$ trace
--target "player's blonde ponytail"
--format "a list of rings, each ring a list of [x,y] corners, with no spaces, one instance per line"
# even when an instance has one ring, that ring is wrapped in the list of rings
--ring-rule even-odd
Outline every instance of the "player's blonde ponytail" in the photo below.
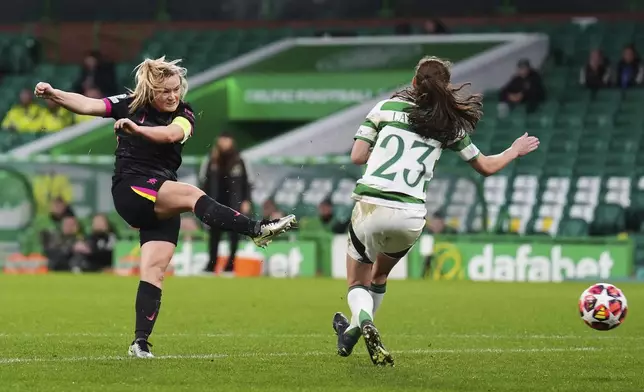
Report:
[[[154,100],[155,92],[161,91],[164,80],[175,75],[179,75],[181,82],[181,98],[183,100],[188,91],[188,86],[186,76],[187,72],[186,68],[179,66],[181,59],[167,61],[164,56],[157,59],[146,59],[135,68],[136,73],[135,76],[136,87],[131,93],[134,98],[130,105],[130,111],[131,113]]]

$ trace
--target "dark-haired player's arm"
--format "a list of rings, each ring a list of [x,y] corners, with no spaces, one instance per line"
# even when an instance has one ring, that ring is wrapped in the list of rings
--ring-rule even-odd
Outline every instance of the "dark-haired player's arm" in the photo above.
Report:
[[[518,157],[517,153],[510,148],[499,154],[488,156],[481,153],[475,158],[467,163],[480,174],[484,176],[489,176],[498,172],[507,166],[511,162]]]
[[[35,92],[36,96],[51,100],[68,110],[76,114],[98,116],[103,116],[107,113],[106,105],[103,100],[86,97],[82,95],[53,88],[50,84],[41,82],[36,85]]]
[[[354,164],[361,165],[366,163],[369,158],[377,137],[380,114],[380,102],[368,114],[364,122],[362,123],[354,137],[354,142],[351,153],[351,160]]]
[[[355,164],[360,165],[365,164],[368,160],[370,156],[371,150],[372,145],[368,142],[360,139],[356,139],[353,145],[351,153],[351,161]]]
[[[479,152],[474,158],[468,161],[470,165],[479,173],[485,176],[489,176],[498,172],[504,168],[515,159],[525,155],[537,149],[539,145],[539,139],[533,136],[530,136],[526,133],[520,137],[507,149],[502,153],[490,156],[486,156]]]

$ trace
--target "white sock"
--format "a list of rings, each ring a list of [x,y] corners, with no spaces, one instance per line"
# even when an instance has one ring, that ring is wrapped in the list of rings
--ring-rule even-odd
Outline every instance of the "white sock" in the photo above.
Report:
[[[371,285],[369,292],[373,300],[373,315],[375,316],[376,311],[380,306],[383,300],[386,290],[386,281],[384,284],[380,285],[373,283]]]
[[[349,292],[347,298],[349,306],[352,312],[351,323],[347,331],[351,331],[355,328],[360,326],[361,322],[365,320],[373,320],[373,315],[374,301],[368,290],[363,286],[354,286],[349,289]]]

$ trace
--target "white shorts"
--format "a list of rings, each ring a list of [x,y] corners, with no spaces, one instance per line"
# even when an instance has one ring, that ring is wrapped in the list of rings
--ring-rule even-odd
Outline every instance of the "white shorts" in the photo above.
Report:
[[[383,253],[393,258],[401,258],[405,256],[420,236],[425,225],[425,211],[419,210],[400,209],[357,201],[353,210],[348,238],[348,255],[358,261],[365,263],[371,263],[375,262],[379,253]]]

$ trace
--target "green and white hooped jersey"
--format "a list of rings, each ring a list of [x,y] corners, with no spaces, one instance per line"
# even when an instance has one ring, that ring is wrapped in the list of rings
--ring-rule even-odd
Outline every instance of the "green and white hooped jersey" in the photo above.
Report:
[[[372,152],[367,162],[364,174],[357,184],[352,198],[375,204],[399,208],[425,210],[427,186],[433,175],[434,166],[441,156],[443,145],[434,139],[424,139],[409,130],[408,115],[404,110],[414,104],[398,99],[389,99],[380,102],[370,111],[354,138],[368,142],[372,147]],[[480,151],[471,141],[468,135],[445,147],[458,153],[463,160],[470,161],[476,158]]]

